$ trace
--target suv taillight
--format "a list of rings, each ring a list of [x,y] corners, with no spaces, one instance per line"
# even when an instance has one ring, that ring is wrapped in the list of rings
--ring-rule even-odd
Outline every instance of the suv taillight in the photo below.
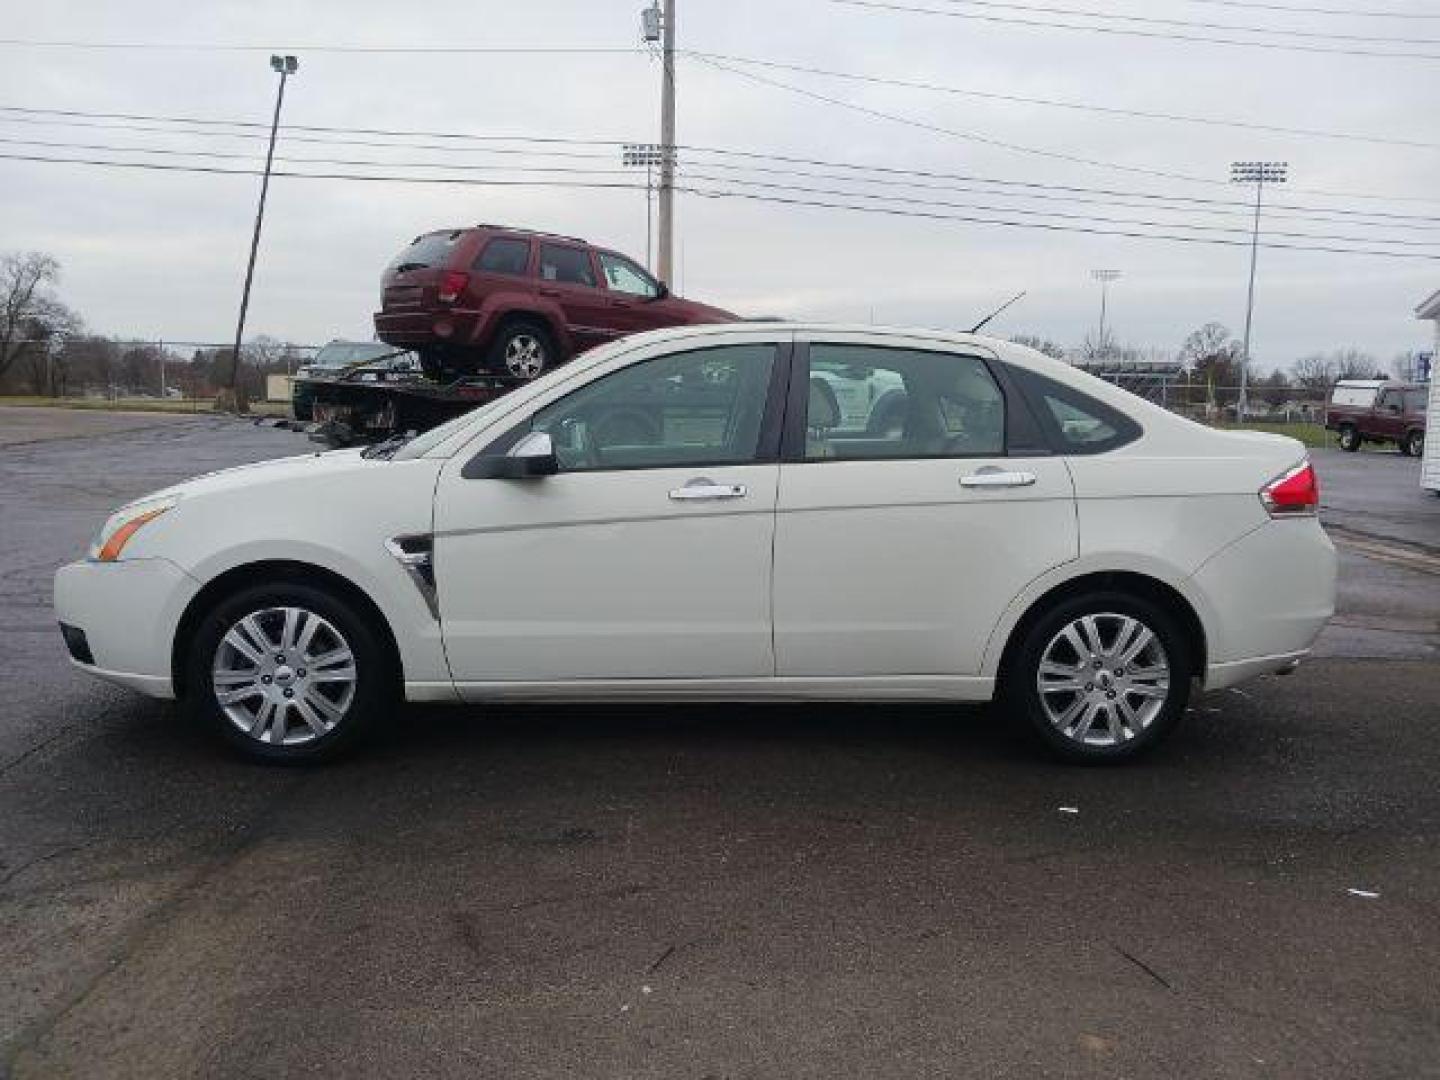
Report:
[[[1318,478],[1311,463],[1307,460],[1285,472],[1264,486],[1259,493],[1260,500],[1272,517],[1278,517],[1316,514],[1319,502],[1319,487]]]
[[[448,271],[442,277],[438,291],[438,301],[445,303],[450,303],[457,299],[467,286],[469,279],[469,273],[462,271]]]

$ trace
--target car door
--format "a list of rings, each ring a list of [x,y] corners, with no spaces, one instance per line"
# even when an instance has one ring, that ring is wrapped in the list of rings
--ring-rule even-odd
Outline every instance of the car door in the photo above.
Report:
[[[775,492],[788,346],[769,341],[684,349],[638,361],[546,402],[481,452],[499,455],[532,431],[550,435],[558,464],[557,474],[522,480],[465,478],[463,459],[445,468],[436,492],[434,572],[447,656],[462,695],[484,697],[480,684],[509,681],[760,678],[774,675],[770,603]]]
[[[597,251],[596,255],[600,265],[603,285],[606,289],[610,311],[609,316],[615,329],[622,333],[632,333],[673,325],[675,320],[659,299],[659,285],[651,276],[630,260],[613,252]]]
[[[558,307],[576,351],[580,351],[617,336],[612,326],[608,297],[600,285],[594,261],[589,250],[581,246],[545,241],[540,244],[537,290],[539,295]]]
[[[775,640],[777,675],[797,677],[940,675],[978,676],[987,642],[1007,605],[1036,577],[1078,555],[1072,479],[1063,460],[1049,454],[1016,391],[1006,388],[983,356],[944,351],[947,346],[890,345],[867,337],[797,343],[777,508],[775,544]]]

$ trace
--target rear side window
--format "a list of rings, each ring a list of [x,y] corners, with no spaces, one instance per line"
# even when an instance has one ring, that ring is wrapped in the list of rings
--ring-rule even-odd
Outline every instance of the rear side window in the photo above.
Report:
[[[546,243],[541,245],[540,274],[542,280],[593,287],[597,284],[588,251],[582,249]]]
[[[524,276],[528,267],[530,247],[528,240],[501,237],[492,239],[486,246],[473,267],[476,271],[519,276]]]
[[[456,244],[463,235],[462,231],[456,231],[429,234],[417,238],[392,261],[391,269],[397,273],[405,270],[444,266],[452,253]]]
[[[1023,368],[1008,365],[1007,370],[1029,401],[1056,452],[1072,455],[1101,453],[1124,445],[1139,437],[1142,431],[1139,424],[1112,407],[1078,390]]]

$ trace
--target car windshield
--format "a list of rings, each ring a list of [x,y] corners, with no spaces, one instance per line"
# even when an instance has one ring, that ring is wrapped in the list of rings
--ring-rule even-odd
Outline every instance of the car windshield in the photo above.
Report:
[[[311,363],[315,367],[334,368],[347,366],[351,364],[368,362],[399,355],[400,351],[389,345],[377,342],[371,343],[356,343],[334,342],[321,348]]]
[[[499,398],[461,415],[412,439],[407,440],[394,452],[390,455],[393,460],[407,460],[423,456],[451,436],[490,412],[503,402],[505,398]]]

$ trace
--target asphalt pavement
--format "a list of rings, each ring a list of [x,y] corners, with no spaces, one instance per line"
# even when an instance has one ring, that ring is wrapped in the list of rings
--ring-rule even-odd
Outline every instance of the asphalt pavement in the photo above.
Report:
[[[167,707],[92,681],[68,667],[50,609],[50,578],[118,502],[197,472],[311,449],[300,435],[231,420],[204,418],[12,442],[0,460],[0,1076],[991,1077],[1440,1077],[1440,746],[1430,731],[1440,712],[1440,521],[1405,496],[1391,455],[1318,456],[1327,512],[1344,518],[1342,612],[1300,672],[1198,699],[1175,737],[1142,763],[1122,769],[1067,768],[1035,755],[991,708],[832,705],[403,709],[377,747],[326,769],[273,769],[237,762]]]

